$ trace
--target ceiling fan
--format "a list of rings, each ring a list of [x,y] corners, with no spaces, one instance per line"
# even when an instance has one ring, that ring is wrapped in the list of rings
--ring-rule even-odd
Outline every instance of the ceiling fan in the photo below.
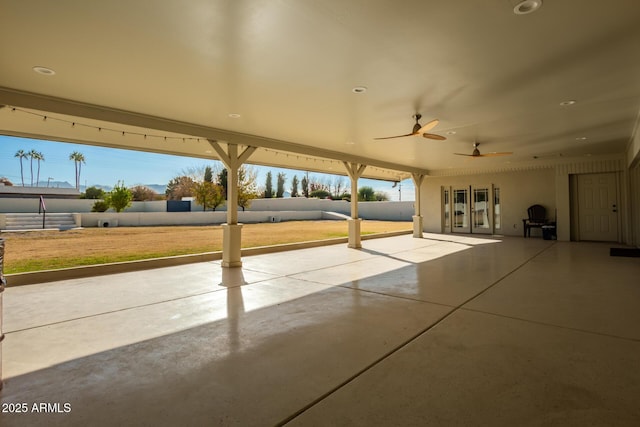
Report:
[[[410,136],[421,135],[425,138],[437,140],[447,140],[444,136],[428,133],[428,131],[434,128],[439,122],[439,120],[435,119],[422,126],[419,122],[422,116],[422,115],[418,113],[411,117],[415,118],[416,122],[411,133],[407,134],[387,137],[373,138],[376,140],[380,140],[397,138]]]
[[[480,157],[485,157],[502,156],[514,154],[511,152],[493,152],[485,154],[481,154],[478,148],[478,146],[481,144],[477,142],[473,144],[474,149],[472,153],[473,154],[469,154],[455,153],[454,154],[462,156],[473,157],[473,158]]]

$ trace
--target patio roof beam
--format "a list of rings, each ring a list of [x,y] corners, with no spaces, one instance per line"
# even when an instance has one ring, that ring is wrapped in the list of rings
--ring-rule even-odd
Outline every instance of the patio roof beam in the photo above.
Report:
[[[170,132],[239,145],[251,146],[321,158],[364,164],[383,169],[408,173],[415,173],[428,174],[427,170],[406,165],[389,162],[379,159],[363,157],[359,155],[335,151],[313,146],[236,132],[228,131],[207,126],[138,113],[53,97],[0,87],[0,105],[4,105],[32,109],[41,111],[116,123],[161,131]],[[16,136],[35,137],[27,131],[10,133]]]

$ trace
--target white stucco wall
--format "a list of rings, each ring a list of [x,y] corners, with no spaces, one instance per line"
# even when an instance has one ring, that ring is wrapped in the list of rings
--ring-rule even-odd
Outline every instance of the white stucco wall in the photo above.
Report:
[[[247,212],[284,211],[318,211],[337,212],[346,215],[350,215],[350,203],[342,200],[338,201],[300,198],[289,198],[285,199],[254,199]],[[404,221],[410,221],[413,213],[413,202],[359,202],[359,217],[366,219]],[[62,199],[46,198],[47,213],[90,213],[95,200],[77,199]],[[38,213],[39,198],[0,198],[0,213]],[[151,201],[147,202],[133,202],[131,206],[124,211],[127,213],[153,213],[166,212],[166,201]],[[203,213],[201,206],[192,201],[191,208],[191,213]],[[217,207],[216,213],[221,213],[224,217],[226,210],[226,206]],[[114,212],[110,209],[106,214]]]
[[[422,214],[424,218],[424,231],[442,233],[441,186],[454,187],[474,186],[481,187],[493,185],[500,188],[501,202],[501,217],[502,229],[496,232],[505,235],[523,236],[522,219],[527,217],[527,208],[534,204],[541,204],[547,208],[547,213],[550,218],[554,217],[556,208],[555,179],[555,170],[551,168],[534,170],[458,176],[434,177],[427,177],[424,181],[421,191],[422,205]]]

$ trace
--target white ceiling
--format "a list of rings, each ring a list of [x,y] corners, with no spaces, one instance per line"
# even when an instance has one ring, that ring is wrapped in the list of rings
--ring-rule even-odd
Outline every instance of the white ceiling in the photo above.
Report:
[[[636,0],[545,0],[539,11],[525,16],[512,13],[517,0],[195,0],[118,0],[100,1],[0,0],[0,103],[14,108],[0,108],[0,133],[215,158],[205,138],[261,147],[249,160],[253,163],[344,173],[340,160],[355,161],[375,166],[367,169],[367,176],[395,180],[409,175],[470,166],[470,160],[452,153],[472,151],[476,140],[482,152],[513,151],[513,156],[475,159],[472,167],[527,163],[565,157],[624,154],[640,110],[640,3]],[[374,138],[411,132],[416,111],[423,115],[422,124],[436,117],[441,123],[430,132],[446,135],[447,141],[428,140],[418,136],[376,142]],[[48,77],[33,72],[34,65],[52,68],[57,74]],[[352,93],[355,86],[366,86],[366,94]],[[576,100],[573,106],[560,106],[565,100]]]

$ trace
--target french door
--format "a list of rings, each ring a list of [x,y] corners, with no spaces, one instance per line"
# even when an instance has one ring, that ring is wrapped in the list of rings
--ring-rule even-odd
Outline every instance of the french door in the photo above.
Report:
[[[470,233],[493,234],[494,230],[493,221],[494,217],[493,210],[494,201],[492,197],[494,194],[492,185],[480,185],[478,186],[467,186],[443,187],[442,203],[443,205],[443,231],[457,233]]]

